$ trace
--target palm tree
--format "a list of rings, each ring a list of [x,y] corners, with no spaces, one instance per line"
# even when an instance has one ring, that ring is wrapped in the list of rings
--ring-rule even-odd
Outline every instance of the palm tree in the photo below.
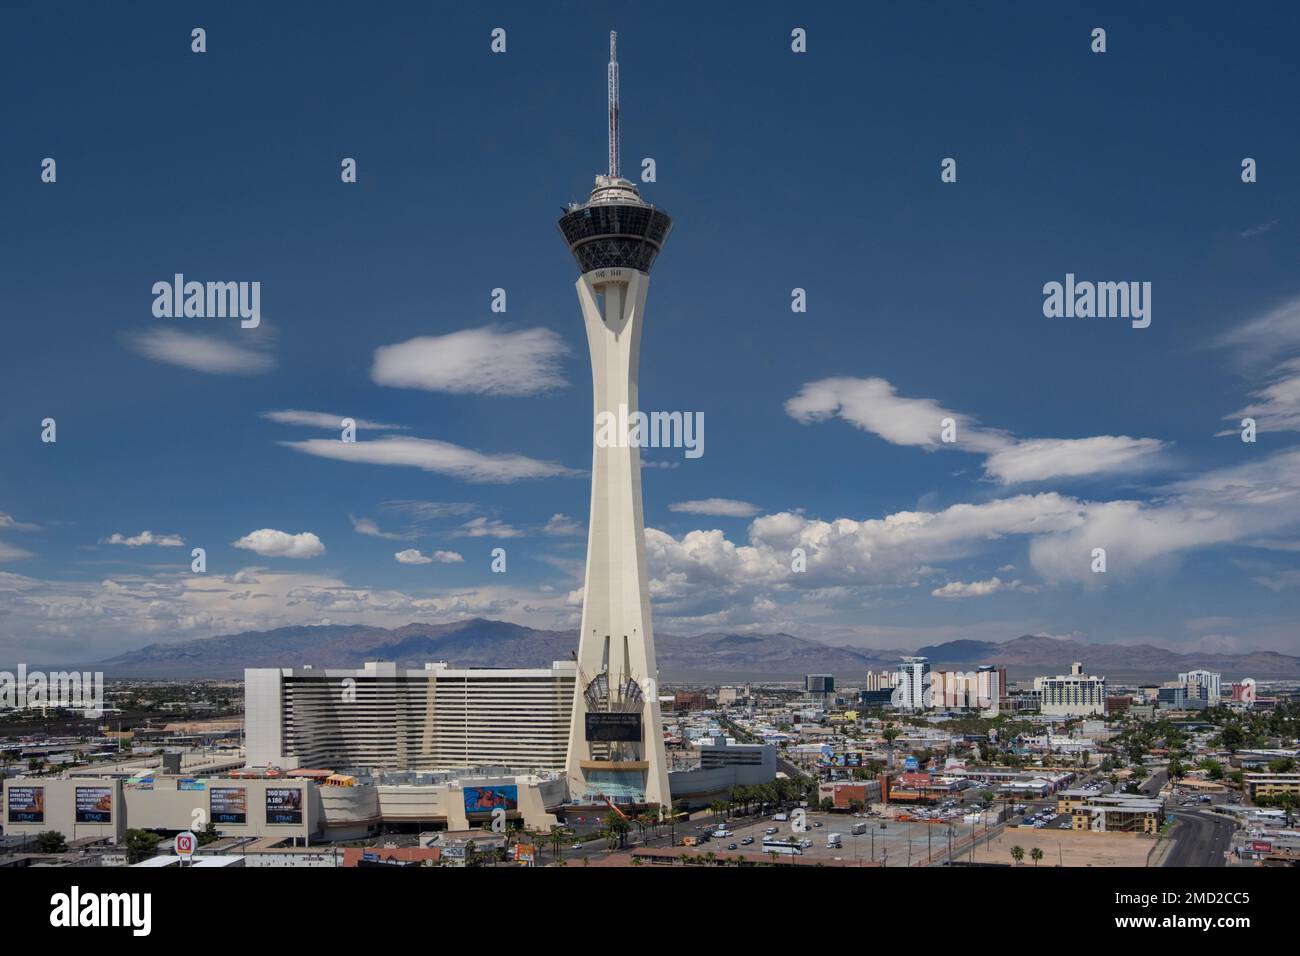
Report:
[[[1010,849],[1010,853],[1016,865],[1020,865],[1022,863],[1025,853],[1025,849],[1017,844]]]
[[[1036,846],[1030,850],[1030,855],[1034,862],[1036,867],[1044,855],[1042,849]]]

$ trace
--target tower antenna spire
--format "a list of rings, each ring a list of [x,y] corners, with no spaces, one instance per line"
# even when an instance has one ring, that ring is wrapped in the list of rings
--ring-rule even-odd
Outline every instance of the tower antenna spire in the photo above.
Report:
[[[619,156],[620,152],[619,129],[619,78],[616,47],[617,35],[615,31],[610,32],[610,60],[608,66],[608,151],[609,177],[614,178],[619,177]]]

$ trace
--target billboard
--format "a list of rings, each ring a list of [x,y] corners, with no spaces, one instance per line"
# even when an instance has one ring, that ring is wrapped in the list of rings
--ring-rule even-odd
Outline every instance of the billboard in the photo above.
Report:
[[[210,817],[213,824],[247,824],[247,789],[243,787],[231,788],[213,788],[210,792]]]
[[[586,741],[612,742],[640,742],[642,738],[641,716],[639,712],[630,713],[588,712],[585,716]]]
[[[464,808],[466,813],[485,813],[500,808],[510,811],[518,810],[518,788],[514,785],[503,786],[463,787]]]
[[[7,807],[7,818],[10,823],[44,823],[44,787],[37,787],[12,787],[8,790]]]
[[[75,792],[75,823],[104,824],[112,822],[112,787],[76,787]]]
[[[265,800],[266,820],[268,824],[301,824],[303,820],[303,790],[299,788],[268,788],[265,792]]]
[[[177,783],[177,789],[180,791],[201,791],[206,789],[206,781],[200,780],[193,778],[180,778]]]

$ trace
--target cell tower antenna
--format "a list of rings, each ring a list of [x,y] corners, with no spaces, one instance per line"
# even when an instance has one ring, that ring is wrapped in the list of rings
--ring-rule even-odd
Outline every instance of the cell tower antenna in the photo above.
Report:
[[[610,178],[617,178],[619,174],[620,143],[619,138],[619,78],[616,47],[617,35],[615,31],[610,32],[610,61],[608,65],[608,101],[609,115],[608,122],[609,154],[608,161]]]

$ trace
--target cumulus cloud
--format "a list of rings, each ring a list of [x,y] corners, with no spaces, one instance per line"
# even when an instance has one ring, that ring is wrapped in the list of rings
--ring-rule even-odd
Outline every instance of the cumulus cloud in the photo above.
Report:
[[[331,414],[322,412],[295,410],[273,410],[260,413],[260,417],[277,423],[313,427],[341,431],[343,419],[353,416]],[[384,431],[405,430],[407,426],[375,422],[367,419],[352,417],[357,428]]]
[[[566,386],[559,364],[570,350],[554,331],[544,328],[510,331],[496,326],[463,330],[441,336],[418,337],[395,345],[381,347],[375,350],[371,376],[376,384],[464,394],[527,396],[540,394]]]
[[[752,517],[761,510],[755,505],[744,501],[720,498],[699,499],[670,504],[668,509],[672,512],[727,517]]]
[[[279,443],[303,453],[325,458],[358,463],[413,467],[475,483],[507,483],[520,480],[556,477],[575,477],[585,473],[553,462],[544,461],[517,454],[487,454],[440,440],[386,436],[375,440],[351,442],[343,442],[336,439],[312,439]]]
[[[325,553],[325,547],[316,534],[309,532],[293,534],[273,529],[260,529],[244,536],[232,543],[233,547],[253,551],[263,556],[302,559],[315,557]]]
[[[180,547],[185,545],[182,536],[171,534],[160,534],[156,535],[150,531],[146,530],[136,535],[126,536],[120,533],[115,533],[107,538],[101,540],[101,544],[124,545],[131,548],[151,545],[161,547]]]
[[[980,427],[972,417],[944,407],[932,399],[900,397],[892,384],[881,378],[840,378],[809,382],[785,405],[787,413],[799,423],[810,424],[838,417],[893,444],[937,450],[950,449],[985,454],[985,476],[1004,485],[1132,470],[1148,465],[1166,445],[1157,439],[1137,439],[1126,436],[1098,436],[1079,439],[1018,439],[1004,431]],[[956,442],[942,442],[943,419],[951,419],[956,431]]]
[[[256,375],[268,372],[276,366],[275,358],[265,349],[265,338],[250,335],[243,341],[168,328],[158,328],[128,336],[127,342],[138,354],[153,360],[211,374],[238,375]]]
[[[463,562],[463,558],[458,552],[440,550],[426,556],[416,549],[408,549],[395,553],[394,557],[399,563],[406,564],[422,565],[436,562],[441,563],[458,563]]]

